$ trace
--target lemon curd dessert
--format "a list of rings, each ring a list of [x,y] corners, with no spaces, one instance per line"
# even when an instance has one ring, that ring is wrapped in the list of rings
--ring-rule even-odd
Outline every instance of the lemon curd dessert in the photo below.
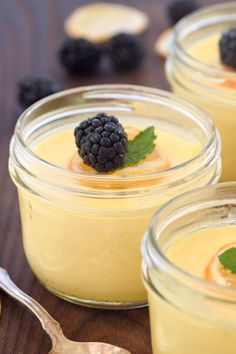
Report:
[[[194,191],[183,195],[170,202],[157,213],[143,243],[144,267],[143,267],[145,283],[149,294],[153,354],[196,354],[200,353],[209,354],[235,353],[236,339],[236,189],[236,183],[223,184]]]
[[[222,180],[227,181],[236,180],[236,158],[233,152],[236,148],[234,133],[236,126],[235,115],[236,103],[236,3],[232,2],[213,6],[200,10],[180,22],[175,29],[172,48],[172,52],[167,62],[166,70],[168,79],[173,91],[189,99],[198,105],[206,111],[214,121],[220,133],[222,140]]]
[[[214,126],[204,113],[187,102],[161,91],[141,87],[109,85],[70,90],[54,95],[35,104],[20,118],[11,144],[10,159],[10,173],[18,189],[22,223],[24,250],[29,263],[36,276],[50,291],[68,300],[90,306],[113,308],[125,308],[143,306],[146,302],[146,292],[141,280],[140,272],[141,258],[140,245],[143,234],[156,209],[173,196],[195,187],[214,183],[218,180],[220,172],[220,142]]]

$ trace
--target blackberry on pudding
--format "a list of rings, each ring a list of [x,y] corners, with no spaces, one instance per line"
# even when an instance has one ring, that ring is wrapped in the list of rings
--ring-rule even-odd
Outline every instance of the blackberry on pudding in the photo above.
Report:
[[[93,117],[81,122],[74,132],[77,147],[79,154],[82,158],[85,164],[94,168],[99,172],[108,172],[116,169],[124,165],[126,153],[128,148],[128,139],[123,127],[119,122],[117,118],[113,116],[109,116],[104,112]]]

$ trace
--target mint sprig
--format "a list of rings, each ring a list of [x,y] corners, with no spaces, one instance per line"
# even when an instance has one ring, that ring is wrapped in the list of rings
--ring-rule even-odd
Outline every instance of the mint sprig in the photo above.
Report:
[[[236,274],[236,248],[234,247],[232,247],[224,252],[218,256],[218,258],[220,262],[223,266],[225,268],[229,270],[234,274]]]
[[[128,150],[123,167],[126,167],[137,164],[140,161],[145,159],[148,155],[152,153],[155,148],[155,143],[154,143],[156,138],[155,131],[155,127],[151,126],[142,131],[138,134],[137,134],[133,140],[128,141]]]

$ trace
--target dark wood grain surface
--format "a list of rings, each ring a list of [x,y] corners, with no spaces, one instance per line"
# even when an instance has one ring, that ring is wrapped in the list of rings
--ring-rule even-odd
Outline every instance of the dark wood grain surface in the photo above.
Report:
[[[133,5],[144,11],[150,16],[151,27],[144,37],[148,54],[142,67],[132,72],[117,75],[104,68],[94,76],[85,78],[73,78],[66,75],[57,60],[57,49],[65,35],[63,29],[63,22],[67,15],[80,4],[88,3],[92,1],[64,0],[0,0],[0,173],[0,265],[6,267],[13,279],[20,287],[43,305],[60,323],[66,335],[73,340],[84,341],[100,341],[109,342],[127,348],[134,354],[151,354],[148,313],[147,309],[114,312],[83,308],[63,301],[50,294],[38,283],[27,264],[23,253],[16,190],[9,178],[7,165],[9,141],[20,112],[16,96],[16,82],[24,75],[30,73],[48,73],[64,84],[65,88],[73,87],[87,84],[106,83],[129,83],[146,85],[163,88],[169,88],[164,78],[163,61],[156,57],[152,49],[156,37],[167,25],[164,9],[167,0],[145,0],[115,1],[122,3]],[[48,353],[51,347],[50,340],[44,333],[35,317],[23,307],[1,292],[2,312],[0,320],[0,354],[41,354]],[[212,0],[201,0],[202,5],[220,2]]]

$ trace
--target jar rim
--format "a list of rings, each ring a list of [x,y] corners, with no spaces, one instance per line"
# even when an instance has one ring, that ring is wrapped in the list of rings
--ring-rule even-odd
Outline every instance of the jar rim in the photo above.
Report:
[[[194,33],[189,30],[195,25],[194,31],[197,31],[196,25],[207,25],[214,23],[213,20],[214,18],[219,21],[219,17],[217,15],[218,12],[228,11],[228,13],[236,19],[236,2],[234,1],[229,2],[207,6],[194,12],[194,13],[187,16],[178,22],[174,28],[171,41],[173,46],[172,50],[176,50],[178,57],[184,62],[187,67],[196,69],[203,74],[213,78],[217,77],[236,80],[236,70],[226,70],[222,67],[214,67],[208,64],[202,62],[198,60],[189,54],[183,47],[181,43],[181,35],[184,30],[188,29],[187,35]]]
[[[233,296],[233,301],[231,297],[229,302],[236,303],[236,288],[229,287],[211,282],[191,274],[178,266],[167,257],[158,245],[156,233],[155,229],[158,223],[159,235],[168,223],[164,215],[171,209],[174,209],[171,221],[175,216],[175,220],[182,215],[176,207],[184,200],[190,198],[193,200],[195,196],[200,194],[205,195],[206,193],[211,191],[233,189],[236,191],[236,182],[225,182],[210,186],[197,188],[192,191],[185,192],[173,198],[158,209],[151,221],[142,243],[142,253],[145,263],[153,268],[157,267],[174,279],[181,278],[185,282],[198,289],[203,288],[205,292],[209,293],[210,297],[220,299],[217,295],[219,292],[226,296]],[[236,206],[236,197],[233,197],[234,201]],[[187,211],[184,215],[188,215]],[[163,219],[163,222],[159,221]]]
[[[218,158],[220,153],[220,140],[213,122],[204,111],[188,101],[173,94],[159,89],[136,85],[112,84],[107,85],[97,85],[80,87],[67,90],[51,95],[37,102],[28,108],[20,117],[16,125],[15,132],[13,138],[12,145],[17,145],[20,149],[33,163],[38,164],[53,171],[68,177],[82,177],[94,181],[99,181],[103,180],[110,181],[134,181],[146,178],[158,177],[162,177],[168,174],[168,176],[172,175],[178,171],[189,167],[202,158],[208,156],[213,145],[216,144],[217,155],[216,158]],[[96,174],[74,171],[55,165],[41,158],[29,148],[22,137],[22,133],[24,122],[24,120],[40,107],[53,100],[64,96],[76,94],[97,94],[106,93],[109,92],[111,96],[113,92],[121,92],[126,95],[130,94],[136,97],[140,96],[149,100],[162,100],[167,106],[169,101],[177,105],[178,107],[190,112],[194,117],[199,118],[200,116],[209,131],[209,138],[207,144],[204,145],[199,153],[189,160],[165,170],[144,174],[128,176],[116,175],[112,175]],[[177,182],[175,179],[174,183],[179,183],[179,178]]]

